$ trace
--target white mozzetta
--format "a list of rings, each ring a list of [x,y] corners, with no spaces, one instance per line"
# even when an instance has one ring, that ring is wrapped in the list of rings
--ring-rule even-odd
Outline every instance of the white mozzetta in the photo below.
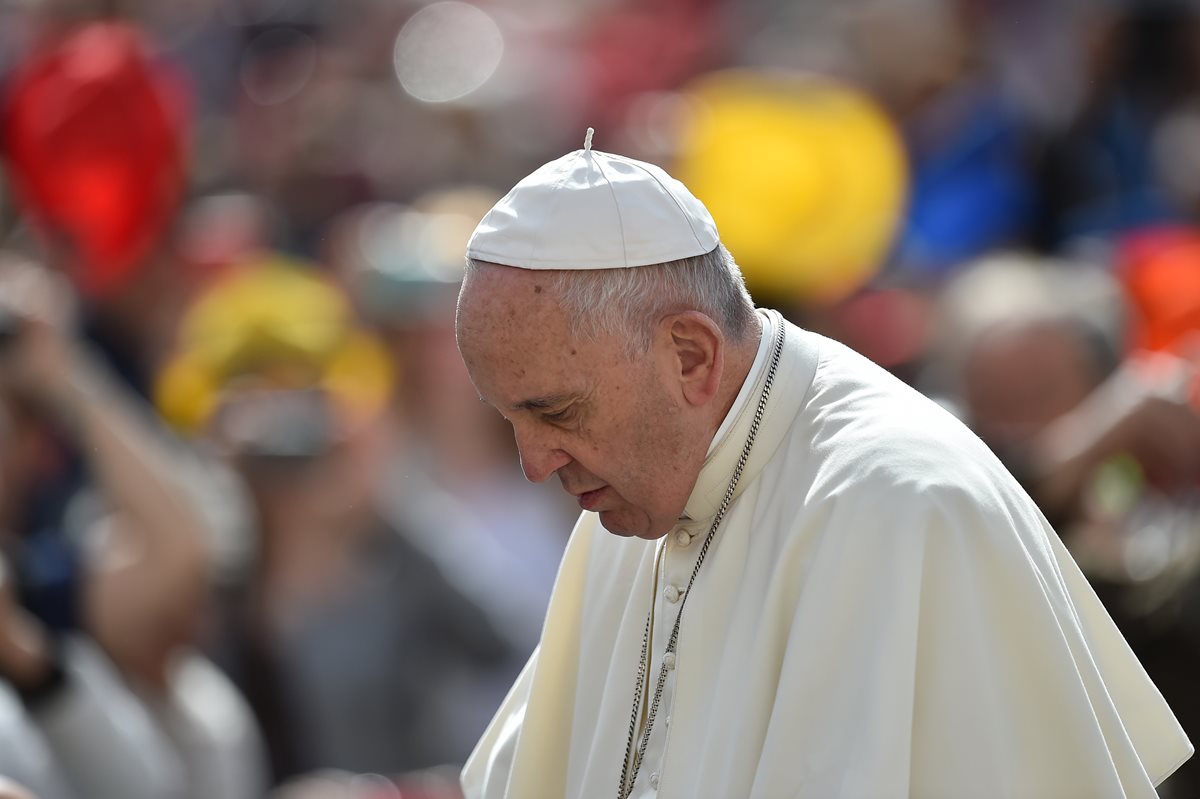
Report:
[[[753,452],[686,604],[676,657],[657,712],[670,722],[656,725],[632,795],[673,799],[810,797],[830,799],[1153,799],[1155,786],[1191,754],[1192,746],[1074,563],[1031,500],[976,436],[938,406],[842,345],[801,330],[772,315],[772,325],[787,325],[784,352]],[[657,675],[678,606],[653,589],[656,542],[608,534],[593,513],[582,514],[567,549],[538,649],[469,760],[462,777],[468,799],[610,799],[618,790],[644,626],[651,600],[656,603],[649,671]],[[753,407],[745,407],[709,455],[678,529],[703,536],[720,502],[752,421]],[[658,585],[685,585],[699,548],[678,546],[669,534]]]

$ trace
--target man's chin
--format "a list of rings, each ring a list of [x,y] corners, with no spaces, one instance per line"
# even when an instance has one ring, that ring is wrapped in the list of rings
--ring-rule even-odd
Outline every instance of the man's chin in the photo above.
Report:
[[[643,514],[632,514],[618,509],[617,511],[600,511],[598,515],[605,530],[617,536],[631,538],[636,537],[648,540],[654,540],[660,538],[668,532],[669,528],[658,531],[648,518]]]

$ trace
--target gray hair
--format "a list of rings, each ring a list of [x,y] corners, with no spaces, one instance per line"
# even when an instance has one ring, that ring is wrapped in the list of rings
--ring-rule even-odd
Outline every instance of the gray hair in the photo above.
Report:
[[[575,271],[551,270],[546,273],[551,287],[557,294],[572,323],[572,332],[581,338],[593,339],[606,334],[628,340],[632,355],[649,349],[656,324],[666,314],[692,310],[701,312],[713,319],[731,341],[741,341],[748,335],[754,315],[754,304],[746,288],[740,269],[727,249],[719,243],[714,249],[701,255],[648,266]],[[480,262],[468,260],[468,271],[477,268]]]

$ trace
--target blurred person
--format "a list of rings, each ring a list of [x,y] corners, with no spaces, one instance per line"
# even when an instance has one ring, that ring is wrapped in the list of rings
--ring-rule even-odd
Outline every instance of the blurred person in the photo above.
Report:
[[[91,640],[118,677],[112,683],[132,695],[167,754],[162,770],[175,787],[145,789],[158,794],[251,796],[262,787],[260,754],[251,718],[230,684],[192,646],[217,559],[244,520],[232,476],[167,436],[142,398],[194,276],[180,268],[168,238],[184,188],[187,152],[187,86],[174,66],[155,54],[143,31],[121,21],[78,18],[57,3],[39,9],[44,23],[6,79],[3,113],[5,167],[22,218],[53,270],[5,264],[4,304],[11,323],[4,378],[22,427],[36,446],[8,469],[26,489],[7,496],[22,601],[51,635]],[[124,758],[114,757],[105,766],[118,778]],[[154,747],[144,747],[144,758],[159,757]]]
[[[183,429],[217,442],[250,488],[259,525],[252,569],[226,590],[215,643],[221,661],[244,690],[264,729],[276,783],[326,768],[396,777],[448,763],[461,763],[482,722],[463,725],[482,674],[509,657],[508,644],[495,633],[487,613],[445,577],[440,566],[412,541],[454,535],[453,518],[442,518],[436,531],[411,531],[381,507],[376,478],[396,442],[383,412],[393,387],[392,369],[379,344],[358,326],[346,296],[311,267],[274,256],[261,256],[230,271],[200,296],[183,320],[180,349],[159,380],[158,398],[166,416]]]
[[[975,4],[961,0],[905,0],[901,2],[872,2],[858,3],[845,36],[856,56],[855,75],[892,111],[903,133],[912,172],[905,220],[890,257],[894,267],[915,278],[936,281],[966,259],[998,247],[1027,240],[1035,206],[1032,160],[1036,138],[1024,111],[1007,92],[987,45],[988,25]]]
[[[1191,737],[1200,734],[1200,696],[1193,679],[1200,667],[1200,632],[1192,620],[1200,610],[1200,413],[1187,390],[1196,381],[1197,367],[1171,355],[1128,357],[1121,351],[1123,304],[1116,281],[1094,267],[1014,254],[991,257],[971,266],[947,287],[942,306],[943,366],[950,373],[949,392],[960,401],[963,417],[1015,474],[1065,540],[1129,642]],[[1159,788],[1163,797],[1200,795],[1200,771],[1189,761]]]
[[[44,23],[22,51],[20,61],[6,78],[6,91],[0,115],[5,134],[2,155],[17,217],[12,246],[40,254],[46,268],[71,280],[77,338],[86,343],[88,359],[140,398],[148,398],[152,377],[170,342],[183,304],[204,276],[199,264],[188,260],[189,213],[178,214],[187,177],[189,89],[176,65],[161,56],[144,30],[123,20],[94,19],[102,10],[87,3],[41,4],[36,11]],[[189,454],[184,460],[196,468],[191,480],[183,481],[217,546],[238,536],[236,529],[242,522],[235,484],[217,466]],[[72,455],[59,466],[43,493],[70,496],[87,477]],[[93,6],[81,19],[69,8]]]
[[[479,395],[512,423],[526,477],[538,483],[554,476],[583,509],[559,573],[540,644],[464,770],[467,797],[604,796],[1154,796],[1154,787],[1191,755],[1191,746],[1066,551],[1027,496],[983,444],[952,416],[859,355],[754,306],[708,212],[683,186],[655,166],[591,150],[591,131],[583,146],[526,177],[482,219],[471,239],[456,325],[460,348]]]
[[[1123,312],[1114,280],[1097,268],[1016,252],[991,255],[966,266],[944,289],[939,298],[936,352],[924,376],[924,389],[949,401],[982,439],[1011,466],[1018,449],[1057,418],[1075,407],[1117,369],[1118,341]],[[1034,492],[1052,523],[1061,520],[1056,508],[1078,497],[1068,489],[1060,501]]]
[[[15,568],[17,589],[28,625],[47,642],[34,684],[44,693],[73,693],[77,681],[90,693],[108,696],[89,725],[82,716],[59,723],[72,728],[67,745],[55,740],[64,770],[76,788],[97,796],[201,796],[215,790],[227,796],[253,796],[257,790],[254,729],[230,684],[191,647],[209,576],[209,522],[192,493],[211,481],[201,464],[158,429],[152,414],[115,378],[99,355],[71,333],[75,299],[64,279],[8,253],[0,267],[0,300],[7,333],[0,362],[7,426],[3,458],[4,491],[0,502],[4,547]],[[47,702],[59,719],[57,696]],[[67,661],[53,659],[61,650]]]
[[[1195,101],[1200,95],[1200,65],[1196,58],[1200,21],[1195,5],[1185,0],[1156,0],[1152,2],[1123,2],[1081,5],[1076,19],[1083,45],[1083,97],[1075,113],[1053,132],[1040,157],[1037,178],[1038,209],[1034,244],[1052,251],[1111,241],[1115,236],[1148,225],[1187,220],[1194,215],[1198,184],[1190,145]]]
[[[354,48],[374,49],[361,42],[339,42],[330,29],[340,17],[355,15],[354,3],[336,6],[306,0],[284,4],[270,10],[250,5],[226,12],[238,20],[236,28],[241,40],[235,43],[236,74],[227,94],[224,165],[226,177],[243,182],[280,212],[273,243],[300,256],[314,256],[326,225],[345,208],[374,197],[364,158],[375,144],[380,119],[363,120],[368,113],[377,118],[394,113],[395,96],[382,101],[366,68],[377,69],[380,63],[362,64],[363,52]],[[387,118],[382,122],[393,135],[398,132]]]
[[[183,797],[178,761],[145,709],[96,645],[81,635],[50,637],[41,623],[18,605],[8,577],[0,587],[0,745],[0,774],[18,779],[45,799],[81,799],[85,797]]]
[[[1166,354],[1155,361],[1126,361],[1120,344],[1124,307],[1118,286],[1110,276],[1092,267],[1013,253],[980,260],[947,286],[940,303],[942,384],[976,432],[1023,478],[1049,519],[1066,523],[1080,515],[1089,481],[1106,461],[1120,454],[1130,454],[1159,486],[1184,489],[1200,476],[1200,422],[1186,392],[1187,377],[1195,368]]]

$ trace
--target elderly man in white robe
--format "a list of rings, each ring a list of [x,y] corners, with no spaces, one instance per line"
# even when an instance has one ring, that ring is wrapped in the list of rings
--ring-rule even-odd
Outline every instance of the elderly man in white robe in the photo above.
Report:
[[[562,563],[540,643],[463,770],[468,799],[598,797],[893,799],[1141,799],[1191,755],[1193,747],[1036,506],[975,435],[942,409],[854,352],[754,306],[707,210],[684,186],[653,165],[592,150],[586,146],[544,166],[523,180],[484,217],[470,241],[457,321],[460,349],[479,394],[512,423],[525,475],[534,482],[555,477],[583,508]]]

